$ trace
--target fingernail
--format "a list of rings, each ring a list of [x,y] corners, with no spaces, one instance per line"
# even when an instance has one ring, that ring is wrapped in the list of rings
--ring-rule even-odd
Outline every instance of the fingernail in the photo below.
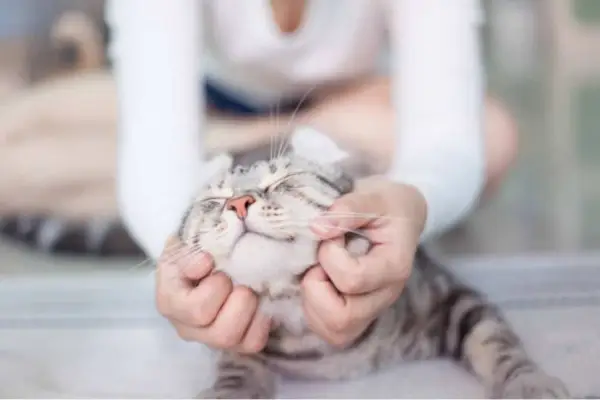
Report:
[[[203,252],[196,254],[194,257],[194,262],[197,263],[208,263],[210,260],[208,254],[207,254]]]
[[[322,236],[327,236],[333,232],[337,227],[337,221],[331,220],[327,218],[321,217],[316,217],[311,224],[311,228],[317,235]]]
[[[199,267],[205,266],[209,262],[207,255],[203,253],[198,254],[190,254],[182,258],[182,259],[179,263],[183,269],[187,274],[196,274]]]

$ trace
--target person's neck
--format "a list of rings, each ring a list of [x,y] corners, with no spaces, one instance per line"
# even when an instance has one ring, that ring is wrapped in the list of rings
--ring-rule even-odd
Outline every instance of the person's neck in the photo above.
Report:
[[[271,8],[274,20],[283,34],[293,34],[299,29],[305,16],[306,6],[307,0],[270,0]]]

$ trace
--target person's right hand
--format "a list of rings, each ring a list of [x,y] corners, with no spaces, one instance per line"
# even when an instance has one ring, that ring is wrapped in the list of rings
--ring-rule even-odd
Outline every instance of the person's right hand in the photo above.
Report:
[[[180,337],[185,340],[201,342],[211,347],[222,349],[233,349],[240,352],[253,353],[261,351],[266,344],[270,327],[270,319],[257,312],[258,302],[257,296],[247,287],[233,287],[231,280],[223,272],[212,273],[213,262],[210,256],[204,253],[194,255],[176,238],[169,238],[158,263],[156,274],[156,299],[159,312],[172,323]]]

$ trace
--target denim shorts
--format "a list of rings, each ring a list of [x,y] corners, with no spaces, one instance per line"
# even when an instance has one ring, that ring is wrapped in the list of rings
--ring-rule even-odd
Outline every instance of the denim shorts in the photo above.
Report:
[[[279,104],[275,104],[268,106],[252,104],[221,87],[218,86],[206,79],[203,84],[203,88],[207,106],[220,112],[227,114],[239,116],[267,116],[275,112],[282,113],[291,113],[297,109],[302,109],[306,107],[310,104],[310,99],[289,101],[283,102]]]

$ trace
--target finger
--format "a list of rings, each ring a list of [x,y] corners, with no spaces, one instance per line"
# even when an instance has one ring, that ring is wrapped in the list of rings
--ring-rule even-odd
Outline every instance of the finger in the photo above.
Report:
[[[366,325],[357,322],[356,320],[354,326],[349,327],[341,331],[332,330],[317,312],[308,304],[304,304],[304,312],[308,327],[314,332],[330,344],[339,348],[344,348],[355,340],[363,332],[366,327]]]
[[[207,337],[206,329],[193,327],[182,323],[176,320],[172,320],[171,322],[180,338],[186,341],[192,342],[197,342],[205,344],[211,346],[215,345],[209,341]]]
[[[158,272],[163,276],[165,280],[175,284],[187,284],[186,280],[196,281],[204,277],[209,274],[212,268],[212,260],[208,254],[197,252],[184,244],[175,235],[168,238],[163,251],[158,261]],[[181,278],[185,278],[184,282]]]
[[[308,272],[304,278],[301,285],[303,297],[303,302],[307,305],[323,320],[327,320],[329,315],[333,312],[338,313],[347,311],[344,298],[339,293],[330,281],[326,277],[325,272],[319,267],[315,267]]]
[[[305,281],[309,281],[326,282],[330,281],[327,275],[321,266],[316,266],[311,268],[310,268],[305,274],[302,280]]]
[[[189,284],[183,277],[181,273],[181,269],[175,261],[174,254],[181,252],[182,244],[176,237],[170,237],[167,241],[161,255],[158,260],[156,270],[155,288],[156,294],[156,305],[159,312],[166,316],[171,316],[174,311],[173,303],[179,298],[183,297],[191,288]]]
[[[212,271],[213,267],[213,261],[209,254],[205,253],[194,254],[190,259],[179,264],[182,266],[182,273],[184,277],[191,281],[197,281],[204,278]]]
[[[243,287],[236,287],[231,293],[212,324],[208,329],[213,340],[222,348],[230,348],[239,345],[242,339],[245,335],[256,312],[258,302],[255,294],[247,288]]]
[[[180,298],[173,303],[174,309],[172,317],[186,324],[198,327],[205,327],[213,323],[220,310],[223,306],[232,292],[233,288],[232,282],[226,274],[219,272],[203,279],[196,288],[182,294]]]
[[[410,262],[398,258],[391,246],[381,245],[374,246],[365,256],[353,257],[339,241],[328,241],[321,244],[318,258],[324,270],[337,289],[345,294],[361,294],[368,293],[391,283],[406,280],[410,272]]]
[[[329,343],[335,345],[339,345],[336,335],[330,330],[322,319],[320,315],[313,309],[311,305],[305,302],[303,305],[303,310],[306,320],[309,329],[315,333]]]
[[[244,353],[251,354],[258,353],[266,346],[271,326],[271,319],[259,312],[257,312],[248,329],[240,345],[239,350]]]
[[[307,310],[311,310],[313,315],[324,323],[327,330],[335,332],[341,332],[346,331],[373,319],[383,310],[390,306],[398,297],[403,287],[396,285],[390,285],[370,293],[359,295],[340,295],[331,283],[312,279],[317,273],[306,276],[302,284],[303,294],[303,301]]]
[[[398,298],[402,290],[402,287],[394,286],[387,286],[387,287],[377,290],[368,294],[355,296],[346,296],[346,306],[348,309],[347,313],[353,316],[353,318],[364,323],[369,323],[379,316],[384,310],[388,309]]]
[[[362,192],[353,192],[345,195],[336,200],[329,210],[325,215],[318,217],[311,225],[312,230],[323,239],[328,239],[341,236],[349,230],[354,230],[366,225],[385,213],[386,209],[382,196],[376,191],[364,191]]]

